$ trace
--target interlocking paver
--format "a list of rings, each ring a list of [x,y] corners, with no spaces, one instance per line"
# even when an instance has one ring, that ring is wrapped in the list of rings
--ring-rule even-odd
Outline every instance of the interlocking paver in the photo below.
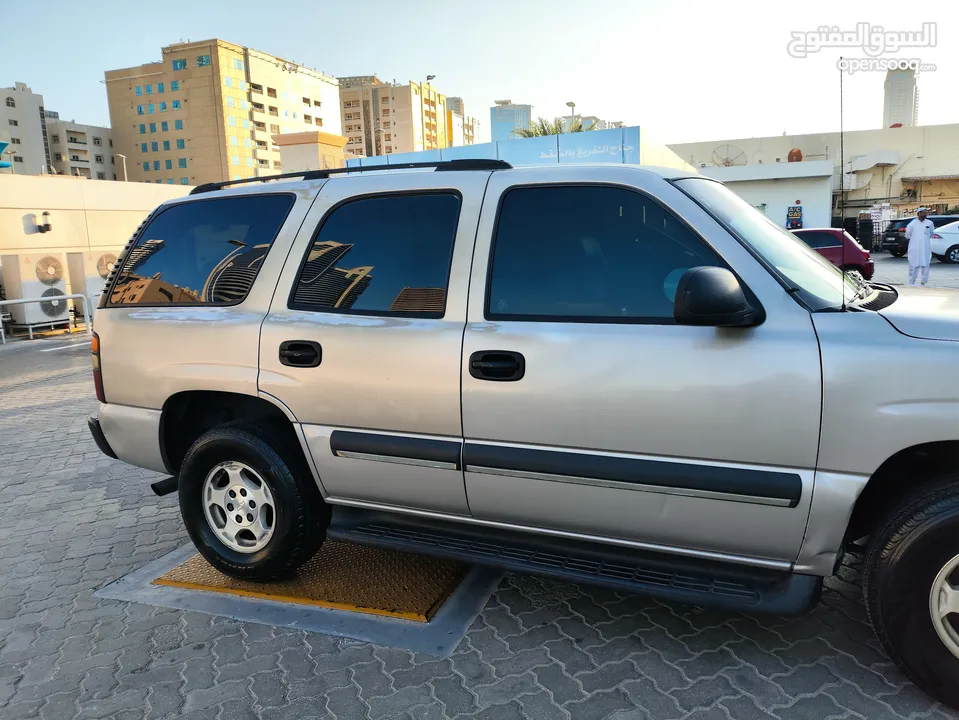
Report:
[[[959,714],[940,706],[912,686],[883,655],[867,623],[860,598],[860,560],[851,556],[824,590],[822,607],[801,618],[768,618],[695,608],[530,576],[508,575],[448,660],[285,628],[274,628],[201,614],[98,599],[93,590],[187,542],[174,497],[155,498],[147,485],[158,476],[102,457],[89,437],[82,419],[96,408],[87,374],[88,355],[79,351],[39,356],[33,349],[0,352],[5,373],[0,384],[0,486],[7,498],[0,515],[0,718],[185,718],[203,720],[403,717],[430,720],[453,717],[689,720],[696,717],[734,720],[845,717],[959,720]]]

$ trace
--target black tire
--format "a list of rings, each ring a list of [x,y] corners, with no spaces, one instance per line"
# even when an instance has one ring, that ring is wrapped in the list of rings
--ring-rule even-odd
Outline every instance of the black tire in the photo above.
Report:
[[[279,433],[248,424],[232,423],[214,428],[198,438],[187,452],[179,473],[179,499],[181,516],[194,545],[208,562],[223,573],[239,579],[265,581],[287,577],[314,555],[323,542],[330,517],[330,508],[323,500],[299,447]],[[233,549],[220,540],[205,517],[202,498],[204,479],[217,464],[229,461],[245,463],[258,474],[269,487],[276,505],[272,520],[273,534],[265,546],[255,552],[246,553]]]
[[[877,637],[890,657],[916,685],[933,697],[954,708],[959,708],[959,658],[951,651],[937,633],[930,613],[930,597],[936,577],[959,552],[959,475],[953,474],[908,499],[889,517],[872,539],[864,562],[863,583],[866,608]],[[953,615],[949,619],[959,633],[959,620]],[[959,582],[959,569],[952,574],[952,583]]]
[[[942,261],[949,264],[954,264],[959,263],[959,245],[954,245],[947,249],[946,253],[941,257]]]
[[[891,249],[893,250],[890,250],[890,254],[894,257],[899,258],[903,257],[906,253],[905,251],[895,249]]]

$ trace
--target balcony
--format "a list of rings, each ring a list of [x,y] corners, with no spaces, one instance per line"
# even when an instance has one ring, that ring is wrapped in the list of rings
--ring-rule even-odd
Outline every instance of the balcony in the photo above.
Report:
[[[67,142],[68,144],[87,145],[88,143],[84,140],[74,137],[68,135]]]
[[[70,158],[69,163],[72,165],[88,166],[91,162],[89,160],[83,159],[75,156]]]

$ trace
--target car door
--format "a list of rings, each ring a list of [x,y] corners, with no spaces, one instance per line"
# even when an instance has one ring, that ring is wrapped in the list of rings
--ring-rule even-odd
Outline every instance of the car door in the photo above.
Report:
[[[697,555],[735,556],[759,563],[792,561],[801,547],[811,497],[820,422],[821,377],[817,342],[809,316],[743,246],[692,200],[657,175],[631,168],[532,169],[494,174],[489,184],[474,255],[462,368],[465,483],[471,512],[478,519]],[[678,326],[671,315],[677,282],[687,268],[715,264],[733,269],[765,314],[765,322],[751,329]]]
[[[460,459],[462,439],[459,367],[472,248],[488,172],[397,172],[337,177],[327,182],[310,212],[286,264],[261,333],[259,390],[280,399],[300,423],[325,496],[332,501],[407,507],[468,515]]]

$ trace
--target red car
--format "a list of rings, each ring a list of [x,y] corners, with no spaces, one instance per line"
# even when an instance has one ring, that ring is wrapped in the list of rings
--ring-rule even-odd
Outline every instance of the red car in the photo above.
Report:
[[[847,232],[841,229],[825,228],[821,229],[799,229],[791,231],[810,247],[841,269],[859,272],[866,281],[871,280],[874,274],[874,265],[869,252],[865,249]]]

